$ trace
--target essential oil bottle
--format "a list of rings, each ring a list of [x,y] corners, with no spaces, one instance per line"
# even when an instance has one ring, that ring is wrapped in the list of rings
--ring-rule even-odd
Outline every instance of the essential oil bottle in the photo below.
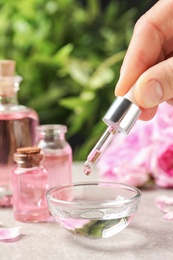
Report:
[[[22,148],[18,148],[16,153],[14,155],[14,159],[17,164],[12,173],[13,195],[13,210],[15,219],[24,222],[37,222],[46,220],[50,216],[49,212],[46,199],[45,194],[48,188],[48,172],[41,163],[43,156],[40,152],[40,149],[36,147],[26,147]]]
[[[22,105],[19,105],[18,96],[19,86],[23,78],[15,75],[15,61],[11,60],[0,60],[0,205],[5,206],[6,204],[3,205],[3,201],[5,201],[3,197],[3,192],[10,194],[11,190],[11,173],[14,166],[13,154],[15,153],[17,148],[29,146],[33,146],[35,141],[35,127],[39,124],[39,120],[37,112],[32,109]]]
[[[41,125],[36,127],[36,129],[38,140],[36,144],[39,148],[41,148],[44,157],[43,164],[46,168],[48,170],[49,188],[55,187],[60,185],[71,184],[72,180],[72,149],[69,143],[66,141],[65,134],[67,131],[67,126],[64,125],[54,124],[50,125]]]

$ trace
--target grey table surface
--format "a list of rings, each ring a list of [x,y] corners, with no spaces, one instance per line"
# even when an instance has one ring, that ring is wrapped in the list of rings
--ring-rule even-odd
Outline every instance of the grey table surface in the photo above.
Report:
[[[137,214],[130,225],[120,233],[110,238],[94,240],[78,237],[76,237],[55,223],[25,223],[17,222],[13,217],[12,209],[0,209],[0,222],[7,227],[21,226],[21,230],[22,236],[20,240],[10,243],[0,242],[0,259],[3,260],[45,260],[43,259],[52,260],[56,259],[59,260],[73,259],[88,260],[111,260],[115,259],[126,260],[156,260],[173,260],[173,221],[164,220],[163,215],[156,206],[156,198],[161,195],[166,195],[173,196],[173,190],[161,189],[150,190],[142,191],[142,197]],[[96,168],[90,177],[83,174],[83,163],[73,163],[73,181],[93,181],[99,178]]]

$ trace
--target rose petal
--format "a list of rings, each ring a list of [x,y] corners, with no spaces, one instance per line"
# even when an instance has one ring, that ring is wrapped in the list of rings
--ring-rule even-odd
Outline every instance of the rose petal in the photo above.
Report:
[[[56,217],[57,220],[61,225],[69,230],[75,230],[77,228],[84,228],[82,227],[90,222],[91,221],[84,219],[79,219],[81,220],[76,219],[72,220],[74,219],[67,219],[59,217]]]
[[[164,195],[159,197],[156,199],[156,204],[159,209],[163,212],[166,213],[172,211],[171,208],[172,206],[173,208],[173,197],[169,197],[169,196]]]
[[[51,214],[48,218],[43,221],[44,222],[46,222],[51,223],[56,222],[53,216]]]
[[[10,190],[9,191],[8,187],[4,186],[1,186],[0,189],[0,207],[12,207],[12,194]]]
[[[15,227],[13,228],[1,228],[0,231],[0,241],[12,242],[20,237],[21,233],[20,232],[20,227]]]
[[[171,211],[169,212],[165,214],[164,214],[163,218],[167,220],[173,220],[173,211]]]
[[[13,203],[12,202],[12,195],[5,195],[1,197],[0,198],[0,207],[12,207]]]

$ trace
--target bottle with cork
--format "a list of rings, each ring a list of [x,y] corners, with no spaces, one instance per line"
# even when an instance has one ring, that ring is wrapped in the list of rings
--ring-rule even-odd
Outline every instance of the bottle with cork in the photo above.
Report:
[[[14,166],[13,154],[14,154],[17,148],[28,146],[33,146],[35,139],[35,128],[39,123],[39,118],[37,112],[32,109],[18,103],[18,96],[19,86],[23,78],[15,75],[15,68],[16,64],[14,60],[0,60],[0,206],[6,206],[5,202],[10,201],[3,198],[6,197],[11,196],[11,177],[11,172]]]
[[[26,222],[38,222],[42,221],[47,220],[50,216],[45,194],[48,188],[48,173],[44,166],[41,163],[43,156],[40,151],[39,147],[24,147],[22,148],[18,148],[14,155],[14,159],[17,164],[12,173],[13,195],[13,210],[15,219],[19,221]]]

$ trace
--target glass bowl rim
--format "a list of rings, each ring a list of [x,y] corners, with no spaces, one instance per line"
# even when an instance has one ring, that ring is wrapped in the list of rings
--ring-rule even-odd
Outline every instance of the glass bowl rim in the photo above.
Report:
[[[88,182],[75,182],[71,184],[66,185],[62,185],[51,188],[48,191],[47,189],[46,196],[47,200],[50,201],[55,202],[62,205],[63,206],[68,206],[80,208],[89,208],[96,207],[96,204],[99,208],[100,207],[121,206],[126,204],[130,204],[136,202],[140,200],[142,193],[138,188],[131,185],[126,184],[117,182],[113,182],[95,181],[92,181]],[[99,184],[112,185],[112,186],[115,185],[128,190],[135,192],[135,195],[128,199],[120,200],[118,201],[110,199],[112,200],[104,202],[100,202],[102,201],[96,202],[89,202],[89,201],[85,204],[81,202],[78,202],[63,200],[55,198],[51,195],[50,196],[51,191],[66,188],[82,186],[93,185],[98,186]]]

